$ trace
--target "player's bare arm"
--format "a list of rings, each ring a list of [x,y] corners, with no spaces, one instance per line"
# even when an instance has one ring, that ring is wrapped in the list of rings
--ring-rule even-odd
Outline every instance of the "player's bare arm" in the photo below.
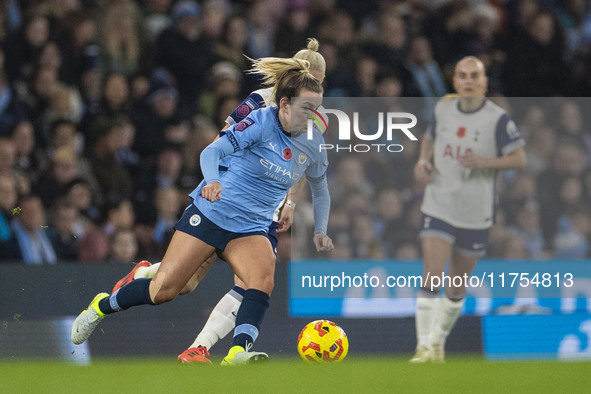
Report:
[[[430,180],[430,175],[433,170],[433,165],[431,161],[433,156],[434,148],[434,140],[429,137],[427,131],[421,143],[419,159],[414,168],[414,175],[416,180],[423,183],[428,183]]]
[[[288,230],[291,226],[293,222],[293,213],[300,194],[306,182],[305,174],[297,183],[290,188],[286,196],[286,199],[280,211],[279,219],[278,221],[279,225],[276,232],[284,232]]]

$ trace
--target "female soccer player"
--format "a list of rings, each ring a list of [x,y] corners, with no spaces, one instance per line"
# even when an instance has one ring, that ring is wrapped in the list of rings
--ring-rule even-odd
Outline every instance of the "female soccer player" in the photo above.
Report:
[[[236,315],[244,293],[244,285],[236,275],[234,280],[235,286],[221,298],[211,313],[205,325],[192,344],[178,356],[178,360],[185,363],[210,363],[207,357],[212,346],[231,332],[235,324]],[[287,231],[291,225],[293,212],[298,196],[306,181],[305,176],[290,189],[286,198],[275,211],[272,223],[267,234],[275,252],[277,244],[277,232]],[[257,109],[276,105],[273,99],[273,86],[254,91],[228,116],[224,130],[241,121],[253,111]],[[294,55],[295,59],[306,60],[310,62],[310,73],[322,84],[325,76],[326,64],[324,58],[318,51],[319,44],[316,39],[312,38],[308,40],[307,48],[299,51]],[[161,263],[151,264],[145,260],[136,265],[132,271],[117,283],[113,289],[113,293],[123,285],[136,278],[152,278]],[[193,291],[206,274],[211,265],[217,260],[218,256],[215,252],[198,270],[181,294]],[[220,168],[228,168],[235,155],[231,155],[224,158],[220,164]],[[327,247],[317,246],[318,250],[331,250],[332,246]],[[317,131],[323,134],[325,129]]]
[[[439,100],[434,111],[434,119],[422,142],[419,160],[413,169],[417,181],[428,182],[421,209],[423,215],[420,236],[424,262],[423,267],[423,286],[418,293],[416,316],[417,350],[411,362],[419,363],[428,361],[443,362],[445,342],[463,307],[466,288],[465,283],[458,287],[446,286],[444,296],[438,301],[440,287],[428,279],[442,276],[448,258],[450,262],[447,274],[451,278],[471,274],[479,258],[485,255],[489,230],[494,220],[494,183],[497,170],[524,168],[526,161],[523,141],[514,123],[504,110],[485,98],[488,81],[483,63],[475,57],[467,57],[460,60],[455,67],[453,82],[459,98]]]
[[[228,365],[248,363],[252,359],[267,358],[266,354],[247,351],[257,338],[259,328],[269,304],[269,296],[273,288],[274,256],[267,234],[274,210],[294,182],[292,175],[305,173],[311,186],[313,196],[324,202],[317,205],[318,217],[327,219],[316,225],[315,242],[324,248],[331,244],[330,238],[325,234],[330,202],[325,174],[327,165],[326,154],[316,149],[323,140],[319,133],[315,133],[313,141],[308,141],[306,135],[307,117],[304,113],[305,108],[317,108],[322,99],[322,87],[309,71],[309,62],[296,59],[265,58],[255,62],[254,69],[269,77],[268,81],[275,84],[274,93],[278,107],[260,109],[226,131],[223,136],[205,149],[200,158],[204,180],[191,194],[193,201],[175,227],[175,232],[156,275],[151,279],[137,279],[122,287],[111,296],[105,293],[98,294],[86,310],[79,315],[72,326],[72,341],[77,344],[84,342],[103,318],[107,315],[136,305],[165,303],[174,299],[186,285],[202,263],[217,249],[221,250],[236,275],[244,282],[246,290],[236,318],[236,325],[232,346],[223,363]],[[233,160],[225,174],[221,177],[218,169],[221,159],[231,154],[239,155],[241,160]],[[291,101],[292,96],[299,98],[297,104]],[[306,160],[291,160],[292,156]]]

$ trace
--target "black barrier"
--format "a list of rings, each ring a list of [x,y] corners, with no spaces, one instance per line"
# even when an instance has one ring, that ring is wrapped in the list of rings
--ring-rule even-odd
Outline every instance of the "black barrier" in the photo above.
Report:
[[[41,357],[58,358],[84,364],[93,356],[167,356],[174,362],[177,355],[190,345],[218,300],[232,286],[232,273],[224,263],[216,263],[195,292],[158,307],[142,306],[108,317],[97,329],[86,344],[75,346],[69,341],[69,331],[74,318],[98,292],[111,290],[114,283],[129,271],[130,266],[116,265],[66,264],[51,266],[31,266],[7,264],[0,265],[0,277],[3,283],[0,289],[0,358]],[[414,318],[382,319],[340,319],[336,320],[346,331],[350,338],[350,354],[392,353],[411,353],[415,347]],[[297,357],[296,342],[299,332],[304,325],[315,318],[292,318],[288,316],[287,265],[277,265],[276,286],[272,296],[272,303],[255,347],[275,355]],[[480,317],[463,317],[449,338],[447,347],[450,352],[482,352]],[[228,336],[213,348],[212,354],[223,355],[231,343]]]

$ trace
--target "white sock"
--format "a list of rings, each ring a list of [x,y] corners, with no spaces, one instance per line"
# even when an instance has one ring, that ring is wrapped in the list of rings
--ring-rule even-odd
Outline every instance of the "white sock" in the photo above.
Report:
[[[424,346],[430,346],[431,342],[431,331],[439,302],[438,297],[422,290],[420,290],[418,294],[416,305],[416,310],[415,323],[417,339],[417,348]]]
[[[147,267],[139,267],[134,274],[134,279],[145,278],[153,278],[159,267],[161,263],[160,262],[158,263],[152,264],[151,266]]]
[[[232,289],[222,297],[211,313],[205,325],[194,341],[190,348],[194,347],[203,346],[209,350],[213,345],[226,336],[235,328],[236,315],[243,299],[242,295]]]
[[[444,346],[447,338],[458,318],[465,301],[465,299],[458,301],[453,301],[445,296],[441,299],[433,326],[431,338],[431,343]]]

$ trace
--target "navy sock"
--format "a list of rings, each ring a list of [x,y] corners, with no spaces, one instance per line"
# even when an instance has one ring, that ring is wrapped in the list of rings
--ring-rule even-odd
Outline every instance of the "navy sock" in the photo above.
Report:
[[[244,297],[245,291],[245,289],[244,289],[239,286],[235,285],[232,290],[233,290],[237,293]]]
[[[150,297],[149,291],[149,287],[151,280],[150,278],[142,278],[140,279],[136,279],[122,287],[110,296],[103,299],[99,302],[99,308],[104,314],[109,314],[127,309],[132,306],[143,305],[147,304],[154,305]]]
[[[237,314],[233,339],[232,346],[241,346],[246,349],[248,343],[254,343],[259,334],[259,329],[269,305],[269,295],[259,290],[253,289],[249,289],[244,292],[244,296],[240,307]]]

